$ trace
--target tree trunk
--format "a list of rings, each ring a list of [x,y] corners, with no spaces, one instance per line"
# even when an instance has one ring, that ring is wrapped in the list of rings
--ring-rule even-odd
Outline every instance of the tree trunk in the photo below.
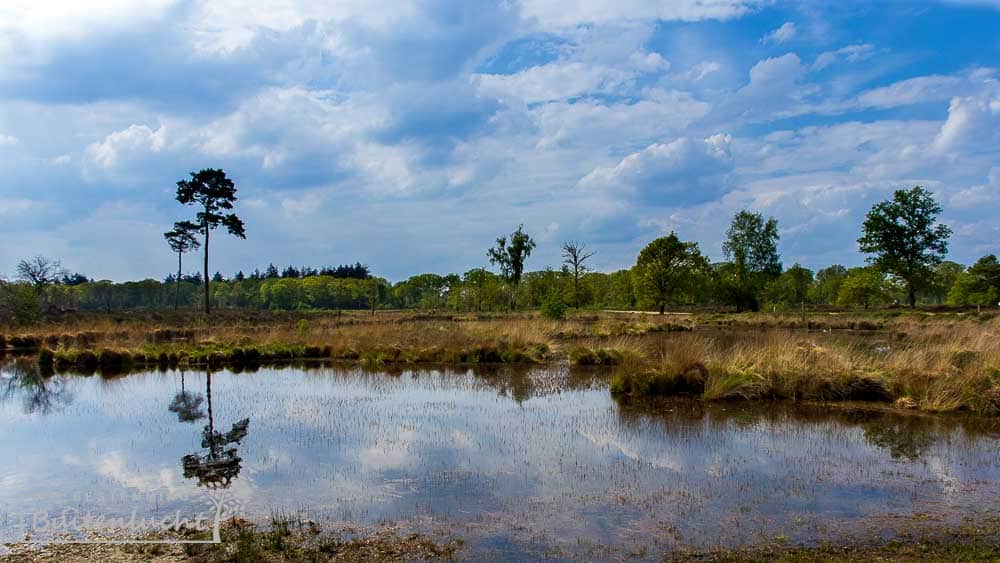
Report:
[[[911,310],[915,308],[916,300],[915,290],[912,282],[908,284],[908,299]]]
[[[665,305],[663,304],[662,303],[659,307],[659,314],[661,315],[665,314]]]
[[[178,252],[178,272],[177,277],[175,281],[175,310],[179,308],[179,303],[180,287],[182,271],[182,252]]]
[[[210,229],[206,220],[205,227],[205,236],[204,269],[204,311],[207,316],[210,312],[210,308],[209,267],[209,237]]]

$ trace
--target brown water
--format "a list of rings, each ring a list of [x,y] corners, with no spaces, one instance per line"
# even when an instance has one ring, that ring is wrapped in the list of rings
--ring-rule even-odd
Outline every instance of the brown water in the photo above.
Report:
[[[253,373],[153,372],[112,379],[59,375],[43,378],[26,366],[6,363],[0,383],[0,541],[14,541],[29,533],[40,539],[52,530],[41,525],[64,513],[158,518],[204,511],[210,496],[225,495],[226,510],[265,522],[272,513],[296,513],[334,528],[348,524],[363,528],[383,524],[465,539],[465,555],[475,557],[618,557],[632,553],[652,559],[679,547],[739,546],[777,539],[804,544],[892,535],[917,523],[953,526],[1000,509],[1000,432],[994,419],[892,414],[864,409],[772,403],[716,403],[676,400],[640,407],[621,407],[610,396],[602,374],[549,367],[525,371],[406,371],[389,374],[342,368],[262,369]]]

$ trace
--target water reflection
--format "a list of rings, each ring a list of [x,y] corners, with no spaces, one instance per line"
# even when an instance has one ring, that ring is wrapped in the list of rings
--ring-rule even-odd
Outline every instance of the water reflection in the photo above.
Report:
[[[954,430],[960,430],[964,438],[997,438],[1000,434],[1000,419],[988,417],[936,415],[913,412],[901,412],[870,405],[852,404],[816,405],[787,402],[740,402],[706,403],[696,399],[673,398],[619,405],[619,416],[624,426],[637,429],[647,424],[655,424],[665,434],[687,432],[694,428],[709,432],[721,433],[739,430],[749,432],[769,426],[834,425],[839,433],[859,428],[865,443],[885,451],[893,460],[922,461],[935,444],[948,440]]]
[[[182,461],[183,472],[186,479],[196,478],[199,485],[212,489],[228,488],[241,470],[242,459],[238,454],[237,447],[248,435],[249,418],[245,418],[233,424],[231,429],[223,433],[215,430],[212,396],[212,374],[209,370],[206,374],[206,393],[208,409],[208,424],[203,428],[201,447],[207,449],[207,453],[190,453],[183,456]],[[191,411],[185,411],[184,415],[190,419]]]
[[[168,410],[176,414],[180,422],[190,422],[192,423],[205,417],[205,415],[201,408],[204,398],[200,395],[186,391],[185,386],[185,371],[181,370],[180,375],[181,390],[174,396],[168,408]]]
[[[3,388],[1,397],[3,401],[21,399],[24,413],[47,415],[58,411],[71,403],[73,398],[70,390],[67,386],[65,376],[56,376],[42,371],[33,359],[19,357],[3,364],[0,368]]]
[[[158,494],[170,511],[204,501],[205,495],[238,500],[245,515],[265,519],[273,512],[302,512],[318,521],[364,525],[387,521],[415,531],[453,530],[467,541],[470,558],[534,559],[544,552],[582,559],[605,558],[603,549],[648,546],[650,558],[679,547],[721,542],[734,546],[781,534],[796,542],[820,541],[841,533],[861,537],[884,533],[897,515],[933,513],[937,522],[957,521],[1000,506],[1000,420],[969,417],[894,414],[867,407],[764,403],[704,403],[691,399],[620,405],[609,397],[606,371],[559,368],[394,371],[390,374],[337,366],[319,366],[315,369],[262,367],[257,373],[146,373],[108,381],[97,378],[68,378],[64,384],[75,400],[42,416],[24,417],[20,403],[0,403],[0,424],[8,429],[0,438],[0,506],[61,507],[68,493],[92,489],[111,495],[132,491]]]

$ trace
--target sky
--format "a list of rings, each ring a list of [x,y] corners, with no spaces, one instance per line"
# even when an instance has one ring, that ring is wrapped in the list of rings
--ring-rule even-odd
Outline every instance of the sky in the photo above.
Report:
[[[456,0],[258,0],[4,0],[0,8],[0,272],[12,278],[17,260],[41,254],[96,279],[164,278],[177,263],[161,234],[196,211],[175,202],[176,182],[205,167],[223,168],[239,187],[237,211],[247,224],[247,240],[213,236],[211,270],[230,274],[268,266],[364,263],[391,281],[426,272],[449,273],[487,266],[486,248],[520,224],[538,242],[526,269],[559,267],[561,242],[578,240],[596,252],[591,265],[604,272],[629,267],[645,243],[674,231],[717,262],[730,217],[744,207],[778,219],[782,262],[816,268],[864,263],[855,243],[866,211],[896,190],[919,184],[933,191],[944,210],[940,219],[953,228],[949,258],[967,264],[1000,248],[1000,0],[934,2],[785,2],[749,0],[507,0],[499,2]]]

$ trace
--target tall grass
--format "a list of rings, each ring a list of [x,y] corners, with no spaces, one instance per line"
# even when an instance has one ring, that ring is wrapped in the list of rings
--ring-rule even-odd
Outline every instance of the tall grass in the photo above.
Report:
[[[1,327],[8,348],[53,351],[42,360],[59,368],[120,370],[164,363],[203,364],[313,358],[355,361],[376,367],[396,363],[468,364],[567,361],[581,365],[616,366],[614,391],[620,396],[686,393],[712,400],[778,398],[813,400],[904,400],[900,403],[929,411],[969,410],[1000,414],[1000,346],[1000,319],[965,315],[882,314],[877,317],[861,315],[731,315],[709,314],[681,317],[601,313],[578,314],[562,320],[544,319],[534,313],[479,316],[444,313],[284,313],[223,311],[210,318],[190,313],[83,314],[26,328]]]

